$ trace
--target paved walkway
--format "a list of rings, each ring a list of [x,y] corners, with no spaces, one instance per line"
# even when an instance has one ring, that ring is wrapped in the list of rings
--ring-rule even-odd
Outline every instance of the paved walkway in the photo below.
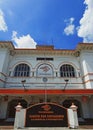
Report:
[[[0,130],[71,130],[67,127],[54,127],[56,128],[50,127],[51,128],[47,127],[41,127],[43,128],[39,127],[34,127],[30,128],[32,127],[28,128],[18,129],[14,129],[13,126],[0,126]],[[91,130],[93,130],[93,125],[82,125],[84,126],[79,126],[79,128],[77,129],[71,129],[74,130],[88,130],[86,129]]]
[[[58,128],[60,127],[52,128],[47,127],[45,128],[24,128],[23,130],[70,130],[70,129],[66,127]],[[93,130],[93,125],[92,128],[84,128],[72,129],[73,130],[85,130],[86,129]],[[21,130],[23,129],[14,129],[17,130]]]

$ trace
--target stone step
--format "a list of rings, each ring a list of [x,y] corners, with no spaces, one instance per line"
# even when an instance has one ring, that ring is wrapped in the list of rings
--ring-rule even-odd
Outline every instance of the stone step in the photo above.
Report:
[[[0,126],[0,130],[13,130],[14,128],[14,126]]]
[[[31,128],[25,128],[22,130],[69,130],[69,128],[67,127],[54,127],[56,128],[52,127],[31,127],[33,128],[29,127]],[[17,130],[21,130],[23,129],[19,129]],[[13,129],[16,130],[18,129]]]
[[[70,130],[68,127],[54,127],[56,128],[52,127],[33,127],[31,128],[32,127],[25,128],[21,129],[23,128],[19,129],[14,128],[16,129],[13,128],[15,127],[11,126],[0,126],[0,130]],[[87,130],[85,129],[93,130],[93,125],[87,125],[89,126],[85,125],[83,126],[79,126],[78,130],[85,130],[83,129]],[[75,130],[77,129],[72,129]]]

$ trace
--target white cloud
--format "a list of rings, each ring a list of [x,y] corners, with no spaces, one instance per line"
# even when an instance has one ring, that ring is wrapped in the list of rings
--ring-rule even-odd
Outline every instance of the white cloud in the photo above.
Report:
[[[2,10],[0,8],[0,31],[4,31],[4,32],[8,30],[8,28],[5,22],[4,18],[4,14]]]
[[[93,0],[85,0],[84,3],[85,5],[86,3],[86,6],[83,16],[80,20],[79,23],[80,21],[80,27],[79,25],[78,30],[77,33],[78,31],[78,36],[83,38],[83,42],[93,42],[93,18],[92,14],[93,10]]]
[[[17,37],[17,33],[18,32],[14,31],[13,30],[12,39],[16,44],[16,46],[14,47],[19,48],[36,48],[36,44],[37,44],[29,34],[24,36],[24,35],[20,37]]]
[[[75,26],[74,25],[70,25],[68,26],[64,29],[64,33],[67,35],[73,35],[74,34],[74,30]]]
[[[75,25],[73,24],[74,20],[74,18],[72,17],[69,19],[64,21],[66,24],[66,28],[65,26],[64,33],[67,35],[73,35],[75,30]]]

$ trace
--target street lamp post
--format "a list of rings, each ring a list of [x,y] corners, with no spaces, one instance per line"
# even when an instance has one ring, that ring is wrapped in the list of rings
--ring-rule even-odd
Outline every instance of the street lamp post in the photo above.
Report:
[[[48,79],[46,78],[48,77],[43,77],[43,81],[45,84],[44,83],[45,87],[45,95],[44,93],[45,97],[45,104],[47,101],[47,90],[46,83]]]

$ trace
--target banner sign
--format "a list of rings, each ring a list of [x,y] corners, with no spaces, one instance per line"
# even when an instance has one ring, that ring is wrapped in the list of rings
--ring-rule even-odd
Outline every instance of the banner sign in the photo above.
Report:
[[[55,103],[41,103],[33,105],[28,108],[27,108],[26,112],[26,116],[25,127],[67,127],[68,125],[67,113],[67,109],[62,106]]]

